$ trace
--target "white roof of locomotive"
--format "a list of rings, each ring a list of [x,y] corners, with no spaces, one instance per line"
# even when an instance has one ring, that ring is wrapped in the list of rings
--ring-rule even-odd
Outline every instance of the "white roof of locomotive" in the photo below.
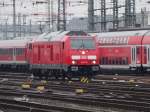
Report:
[[[67,35],[72,36],[74,35],[74,31],[57,31],[55,32],[49,32],[41,34],[41,35],[34,39],[33,40],[32,42],[44,42],[47,41],[45,42],[50,41],[63,41],[65,36]],[[81,33],[82,33],[82,31],[78,31]],[[76,31],[75,32],[76,34]]]
[[[99,38],[100,37],[121,37],[134,36],[143,36],[144,35],[148,32],[150,32],[149,30],[141,30],[139,31],[124,31],[114,32],[110,32],[98,33],[94,33],[91,35],[95,35]]]
[[[1,40],[0,43],[0,48],[5,48],[18,47],[25,47],[27,43],[29,40],[25,39],[23,40]]]
[[[41,35],[37,37],[39,38],[33,39],[33,42],[41,41],[39,42],[44,41],[59,41],[63,40],[63,37],[70,31],[58,31],[56,32],[44,33]]]

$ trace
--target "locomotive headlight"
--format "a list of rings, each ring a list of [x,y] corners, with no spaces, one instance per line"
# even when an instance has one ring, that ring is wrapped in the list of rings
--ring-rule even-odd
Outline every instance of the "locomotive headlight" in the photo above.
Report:
[[[73,59],[72,64],[76,64],[76,63]]]
[[[82,51],[83,56],[85,53],[85,51]]]
[[[95,59],[94,61],[92,61],[93,64],[97,64],[96,63]]]

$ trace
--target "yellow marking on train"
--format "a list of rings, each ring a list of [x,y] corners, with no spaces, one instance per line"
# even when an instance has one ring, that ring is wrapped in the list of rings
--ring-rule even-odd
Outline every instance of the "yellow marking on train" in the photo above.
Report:
[[[86,77],[82,77],[80,81],[81,82],[83,82],[85,78]]]
[[[80,82],[85,83],[89,83],[89,78],[85,77],[82,77],[80,81]]]

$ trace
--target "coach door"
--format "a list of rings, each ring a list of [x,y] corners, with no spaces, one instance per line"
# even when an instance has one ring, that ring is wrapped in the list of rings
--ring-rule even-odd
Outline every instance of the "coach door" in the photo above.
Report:
[[[147,65],[150,65],[150,46],[147,46],[147,57],[146,55],[147,59]]]
[[[13,57],[13,61],[16,61],[16,48],[13,48],[13,56],[12,59]]]
[[[131,64],[132,66],[136,66],[136,57],[137,59],[136,52],[136,46],[133,46],[131,49]]]

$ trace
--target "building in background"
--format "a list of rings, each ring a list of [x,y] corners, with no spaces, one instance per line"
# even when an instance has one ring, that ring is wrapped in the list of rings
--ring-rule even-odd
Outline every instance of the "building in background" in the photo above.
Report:
[[[83,17],[81,18],[74,18],[71,20],[70,21],[67,25],[67,30],[79,30],[88,31],[88,19],[87,17],[83,18]],[[150,12],[148,11],[146,12],[143,13],[145,14],[139,13],[137,13],[136,16],[136,27],[139,28],[150,28]],[[95,26],[95,32],[101,32],[101,27],[100,20],[101,22],[100,18],[102,18],[97,16],[95,17],[95,21],[97,24]],[[108,22],[107,25],[107,31],[108,31],[113,28],[113,26],[112,22]],[[111,15],[107,15],[106,18],[107,21],[111,21],[113,18],[113,16]],[[124,21],[120,21],[119,24],[119,28],[123,28],[124,26]],[[125,17],[120,17],[119,20],[123,20],[124,18]]]

